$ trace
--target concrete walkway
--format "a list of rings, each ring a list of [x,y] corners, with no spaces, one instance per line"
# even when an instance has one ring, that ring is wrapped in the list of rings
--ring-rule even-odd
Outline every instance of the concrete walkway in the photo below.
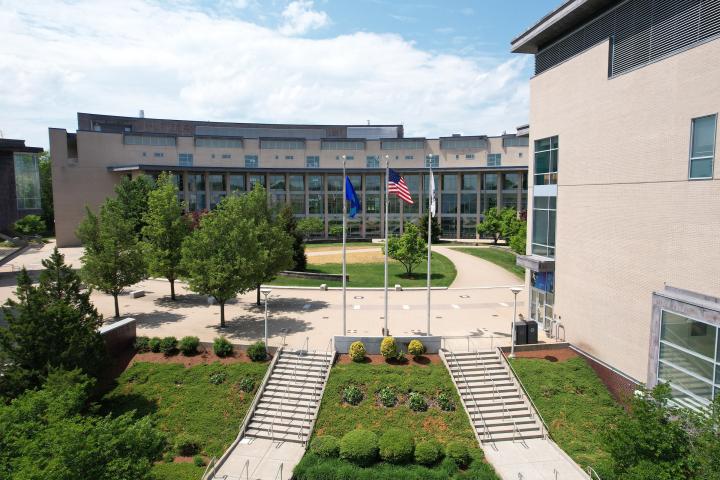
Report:
[[[245,469],[250,469],[247,478],[253,479],[272,480],[289,479],[292,475],[292,471],[301,459],[305,452],[303,445],[298,443],[282,442],[277,442],[267,439],[255,439],[245,438],[239,442],[215,475],[214,479],[223,479],[226,475],[227,480],[246,479]],[[282,463],[282,477],[278,472]]]
[[[586,480],[590,477],[552,441],[543,439],[532,439],[521,442],[497,442],[493,444],[484,444],[483,448],[487,461],[492,465],[499,476],[504,480]]]
[[[519,278],[506,270],[490,262],[466,253],[444,246],[433,246],[433,251],[441,254],[445,256],[454,263],[457,271],[457,275],[450,288],[468,288],[482,286],[497,286],[502,285],[506,286],[517,285],[523,285],[524,279]]]

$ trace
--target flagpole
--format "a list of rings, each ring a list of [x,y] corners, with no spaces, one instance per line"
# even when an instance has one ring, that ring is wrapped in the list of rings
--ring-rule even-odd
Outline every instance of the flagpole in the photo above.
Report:
[[[346,162],[346,156],[342,155],[343,163],[343,172],[342,176],[343,190],[343,232],[342,255],[342,326],[343,336],[345,336],[347,331],[346,326],[346,285],[347,281],[346,276],[346,249],[347,227],[347,197]]]
[[[428,248],[427,257],[427,336],[430,336],[431,320],[431,265],[432,225],[434,185],[434,180],[432,172],[432,168],[430,165],[430,178],[428,184],[429,189],[428,196],[428,224],[427,228],[428,232],[427,239]]]
[[[389,247],[388,236],[389,188],[389,156],[386,154],[385,191],[385,217],[384,230],[385,238],[384,261],[384,335],[388,336],[388,251]]]

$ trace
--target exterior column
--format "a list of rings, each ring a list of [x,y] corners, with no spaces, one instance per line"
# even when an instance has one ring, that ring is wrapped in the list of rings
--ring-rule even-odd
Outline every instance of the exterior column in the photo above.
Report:
[[[504,178],[504,174],[498,171],[497,176],[497,181],[496,202],[498,211],[502,210],[502,200],[503,190]]]

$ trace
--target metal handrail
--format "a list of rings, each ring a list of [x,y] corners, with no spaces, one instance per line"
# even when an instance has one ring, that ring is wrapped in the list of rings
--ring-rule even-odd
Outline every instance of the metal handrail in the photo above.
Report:
[[[245,462],[244,466],[239,475],[241,478],[244,471],[246,474],[246,480],[249,480],[249,465],[250,461],[249,459]]]
[[[508,338],[505,336],[500,336],[492,335],[488,336],[482,335],[459,335],[455,336],[441,336],[441,347],[446,349],[451,352],[453,350],[447,349],[447,340],[458,340],[463,339],[467,341],[467,351],[472,352],[470,346],[471,342],[477,349],[476,343],[472,340],[476,339],[481,340],[490,339],[490,350],[494,350],[494,338]]]
[[[279,476],[279,480],[282,480],[283,470],[284,463],[281,463],[277,472],[274,480],[278,480],[278,476]]]
[[[278,418],[290,390],[290,385],[295,385],[296,381],[297,367],[299,362],[296,361],[293,367],[293,372],[291,381],[289,383],[288,388],[286,388],[285,392],[277,408],[274,416],[270,425],[269,432],[272,441],[275,441],[274,435],[275,431],[274,427],[276,419]],[[302,352],[302,348],[298,351]]]
[[[217,459],[217,458],[213,456],[209,462],[201,478],[204,479],[207,474],[209,469],[211,469],[214,465]]]
[[[330,350],[333,342],[333,338],[331,337],[326,348],[322,366],[319,373],[321,378],[323,377],[329,368],[331,363],[328,359]],[[318,392],[317,386],[314,386],[312,393],[312,403],[307,406],[305,415],[304,415],[302,424],[304,425],[309,416],[310,416],[311,406],[317,404],[317,400]],[[310,432],[308,432],[308,437],[304,442],[303,440],[303,445],[306,445],[308,440],[309,440]],[[302,428],[298,433],[298,438],[302,438]]]
[[[590,466],[587,466],[586,471],[591,479],[591,480],[594,478],[598,480],[602,480],[598,473]]]
[[[479,415],[481,423],[483,427],[483,435],[484,437],[488,435],[488,430],[487,425],[478,406],[477,401],[473,392],[469,387],[469,383],[456,356],[454,352],[448,350],[454,360],[459,372],[462,377],[466,387],[466,391],[469,392],[475,408],[475,415],[470,414],[474,429],[477,430],[477,428],[474,424],[476,415]]]
[[[532,409],[540,420],[544,431],[543,434],[543,438],[547,437],[552,438],[552,436],[546,423],[539,410],[536,406],[519,377],[512,366],[508,360],[504,355],[501,349],[498,347],[497,351],[498,351],[500,357],[503,359],[506,366],[512,373],[517,382],[521,389],[522,393],[529,402],[532,408]]]

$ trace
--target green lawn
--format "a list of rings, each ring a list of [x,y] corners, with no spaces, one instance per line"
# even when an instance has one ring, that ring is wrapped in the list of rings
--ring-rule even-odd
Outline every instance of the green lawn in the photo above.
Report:
[[[330,243],[309,243],[305,244],[306,249],[312,249],[326,247],[342,247],[342,242],[334,242]],[[370,248],[375,247],[380,248],[381,244],[369,242],[364,242],[352,241],[348,240],[346,243],[346,247],[353,247],[364,246]]]
[[[384,287],[384,262],[376,263],[348,263],[347,268],[349,278],[348,287]],[[421,263],[411,277],[406,277],[404,268],[400,263],[390,260],[388,269],[389,283],[390,287],[400,283],[403,287],[421,287],[426,286],[426,262]],[[432,253],[432,285],[438,287],[449,286],[454,280],[457,274],[454,264],[446,257],[437,253]],[[322,284],[326,284],[330,287],[342,287],[342,281],[334,281],[278,277],[269,284],[273,285],[317,287]],[[342,264],[318,264],[309,268],[307,272],[342,274]]]
[[[517,358],[512,361],[513,366],[549,427],[552,437],[559,446],[584,468],[591,465],[604,480],[612,478],[612,459],[607,451],[603,436],[619,417],[625,414],[623,409],[618,405],[600,380],[584,359],[578,357],[561,362],[551,362],[541,359]]]
[[[152,472],[155,480],[199,480],[207,467],[197,467],[192,463],[159,463],[153,466]]]
[[[431,469],[414,465],[402,467],[393,466],[380,462],[371,467],[360,468],[338,459],[321,459],[311,454],[306,455],[295,471],[299,480],[361,478],[366,479],[401,478],[405,479],[464,478],[493,479],[497,478],[491,467],[483,461],[483,456],[448,372],[443,364],[430,364],[426,366],[354,363],[334,365],[322,401],[315,427],[314,436],[333,435],[340,438],[346,433],[357,428],[369,429],[380,435],[386,428],[399,428],[413,433],[415,441],[434,439],[443,444],[453,440],[463,442],[469,447],[473,460],[468,472],[458,472],[445,462]],[[364,398],[357,407],[341,402],[343,389],[351,384],[358,386],[364,392]],[[429,408],[424,412],[413,412],[406,404],[409,391],[419,392],[428,400]],[[377,399],[377,392],[385,386],[392,387],[398,395],[399,403],[394,407],[383,407]],[[455,402],[456,410],[448,412],[440,410],[434,402],[439,392],[447,392]]]
[[[256,390],[267,368],[267,363],[247,363],[199,365],[187,368],[179,364],[163,364],[142,362],[133,365],[118,378],[118,385],[102,399],[101,406],[104,412],[116,415],[135,410],[138,417],[152,415],[159,429],[167,434],[168,444],[172,446],[178,434],[190,435],[200,443],[202,454],[208,457],[219,457],[237,436],[240,425],[255,393],[247,394],[237,388],[238,381],[246,377],[254,378]],[[199,478],[196,472],[203,470],[191,465],[178,463],[156,464],[153,470],[159,479],[184,478]],[[226,380],[220,386],[209,382],[210,376],[219,372],[226,373]]]
[[[516,256],[512,251],[491,247],[467,248],[458,248],[452,247],[453,249],[481,258],[497,265],[514,274],[520,279],[524,279],[525,269],[516,265]]]

